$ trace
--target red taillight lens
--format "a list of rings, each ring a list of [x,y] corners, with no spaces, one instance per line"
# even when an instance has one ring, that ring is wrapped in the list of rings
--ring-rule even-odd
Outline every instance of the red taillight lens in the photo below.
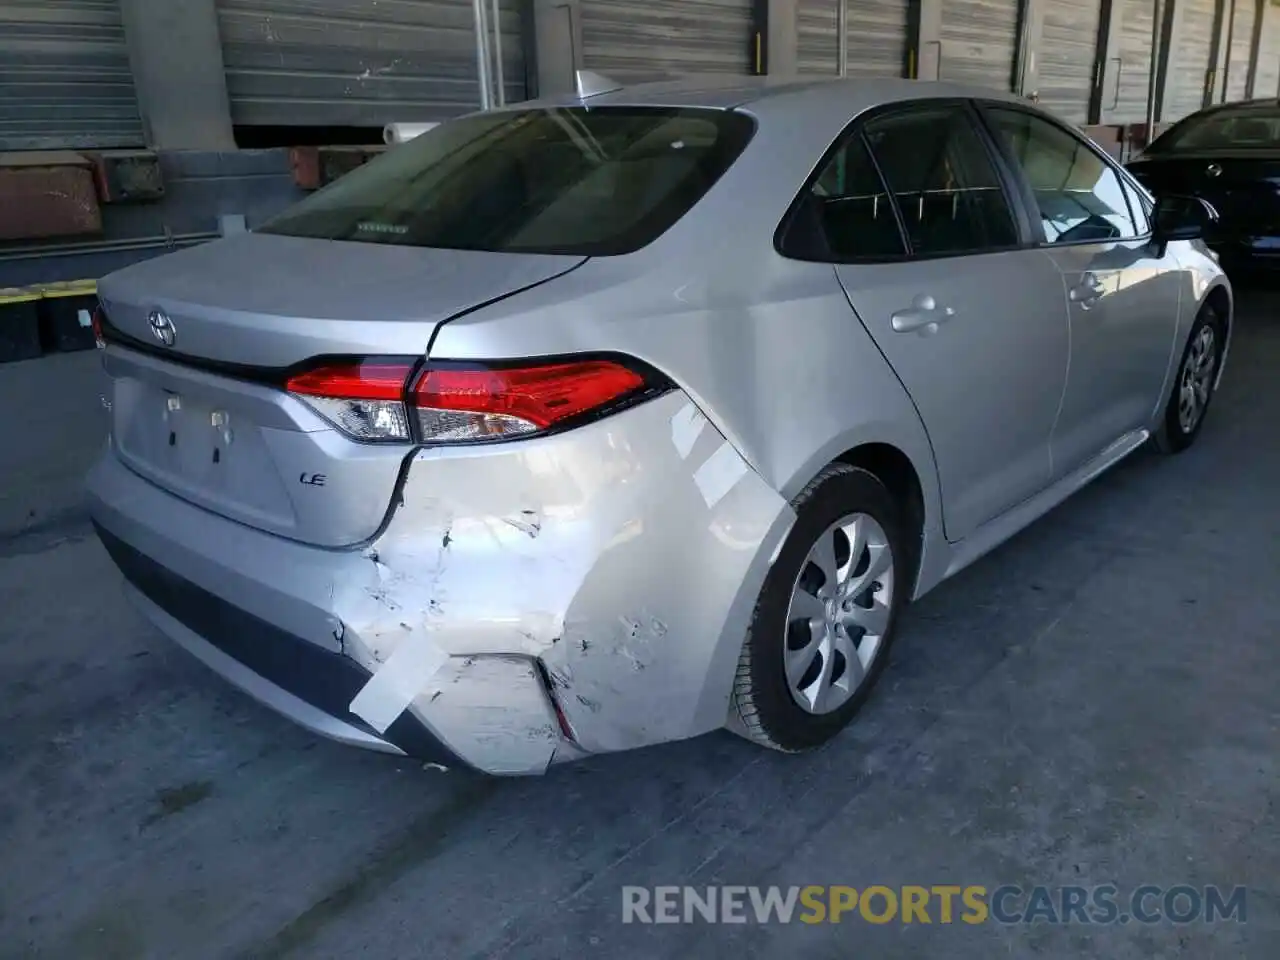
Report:
[[[91,314],[91,327],[95,342],[97,349],[105,349],[106,344],[103,327],[105,316],[103,308],[99,303],[93,310]]]
[[[429,365],[406,392],[406,386],[416,365],[412,360],[369,360],[328,363],[290,377],[285,386],[329,421],[357,440],[386,441],[458,442],[496,440],[528,436],[567,425],[660,386],[661,378],[641,371],[622,361],[600,359],[515,366],[447,363]],[[411,416],[417,425],[416,438],[410,426]]]
[[[645,377],[627,366],[607,359],[520,367],[483,369],[427,368],[414,386],[411,396],[425,440],[478,440],[527,435],[546,430],[605,407],[646,387]]]
[[[406,381],[414,366],[409,362],[365,360],[331,364],[309,370],[291,377],[285,387],[293,393],[307,396],[367,400],[402,400]]]
[[[407,441],[411,439],[408,417],[403,399],[406,383],[415,365],[408,361],[384,361],[373,359],[329,364],[302,372],[289,378],[285,388],[300,397],[327,420],[355,439],[366,441]]]

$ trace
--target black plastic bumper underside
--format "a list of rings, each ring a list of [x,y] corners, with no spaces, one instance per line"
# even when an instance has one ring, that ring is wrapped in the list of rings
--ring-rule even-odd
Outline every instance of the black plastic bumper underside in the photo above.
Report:
[[[98,536],[128,582],[178,622],[267,681],[333,717],[383,739],[413,757],[450,766],[462,763],[459,758],[406,710],[384,734],[379,734],[347,708],[372,675],[346,656],[320,648],[238,608],[166,569],[95,522]]]

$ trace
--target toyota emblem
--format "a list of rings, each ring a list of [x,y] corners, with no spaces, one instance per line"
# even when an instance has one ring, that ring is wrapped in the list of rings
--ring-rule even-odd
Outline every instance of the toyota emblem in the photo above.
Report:
[[[172,347],[176,339],[176,332],[173,322],[164,311],[156,309],[149,314],[148,323],[153,337],[165,347]]]
[[[1210,163],[1206,169],[1206,173],[1210,178],[1215,178],[1221,175],[1223,171],[1221,166],[1215,163]]]

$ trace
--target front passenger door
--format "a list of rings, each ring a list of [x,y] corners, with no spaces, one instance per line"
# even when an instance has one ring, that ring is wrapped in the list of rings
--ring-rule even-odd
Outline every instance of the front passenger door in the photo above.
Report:
[[[1070,374],[1053,441],[1055,471],[1060,476],[1082,467],[1128,433],[1150,426],[1162,390],[1178,321],[1177,275],[1155,254],[1145,210],[1132,208],[1118,172],[1084,138],[1040,115],[1018,107],[992,105],[983,109],[998,139],[1030,190],[1028,204],[1036,211],[1044,245],[1061,272],[1069,305],[1071,340]]]
[[[830,236],[838,275],[855,311],[913,399],[932,443],[942,490],[946,535],[954,542],[1049,485],[1051,478],[1050,436],[1065,384],[1069,343],[1058,270],[1041,251],[1024,247],[1024,232],[970,108],[961,103],[927,102],[876,115],[853,134],[832,160],[849,196],[831,195],[829,169],[815,184]]]

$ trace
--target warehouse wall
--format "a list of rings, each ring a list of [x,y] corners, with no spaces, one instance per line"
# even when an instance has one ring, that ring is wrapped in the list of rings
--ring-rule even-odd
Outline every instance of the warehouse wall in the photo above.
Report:
[[[215,0],[232,118],[235,125],[326,126],[380,127],[391,121],[436,121],[474,109],[480,102],[472,0],[248,0]],[[525,99],[526,85],[519,0],[503,0],[498,4],[501,23],[503,77],[507,100]]]
[[[146,148],[158,153],[163,195],[103,198],[100,234],[0,243],[0,284],[22,283],[24,272],[42,271],[41,279],[77,278],[90,270],[215,235],[225,222],[254,224],[294,200],[319,169],[314,153],[305,163],[285,150],[235,150],[246,146],[368,142],[388,120],[439,120],[480,106],[480,76],[473,25],[474,0],[154,0],[0,0],[0,150]],[[482,0],[500,23],[503,90],[508,101],[572,88],[574,68],[596,69],[628,82],[695,73],[870,77],[893,76],[957,80],[1022,93],[1090,131],[1119,154],[1143,142],[1151,92],[1157,123],[1171,122],[1209,102],[1280,94],[1280,9],[1275,0],[1163,0],[1158,19],[1155,0]],[[1152,37],[1158,23],[1162,44],[1153,57]]]
[[[480,102],[473,22],[474,0],[165,0],[0,0],[0,149],[138,147],[220,149],[230,142],[199,142],[199,131],[236,128],[376,128],[391,120],[437,120],[476,108]],[[482,0],[499,14],[505,97],[512,102],[536,93],[541,77],[564,87],[578,65],[632,82],[696,72],[746,76],[761,71],[817,76],[913,76],[956,80],[1025,93],[1078,123],[1138,123],[1146,119],[1151,83],[1155,0]],[[1164,0],[1160,28],[1166,47],[1155,66],[1158,120],[1174,120],[1208,102],[1276,92],[1280,84],[1280,47],[1275,0]]]
[[[142,146],[144,137],[119,3],[115,0],[1,0],[0,5],[0,151]]]

